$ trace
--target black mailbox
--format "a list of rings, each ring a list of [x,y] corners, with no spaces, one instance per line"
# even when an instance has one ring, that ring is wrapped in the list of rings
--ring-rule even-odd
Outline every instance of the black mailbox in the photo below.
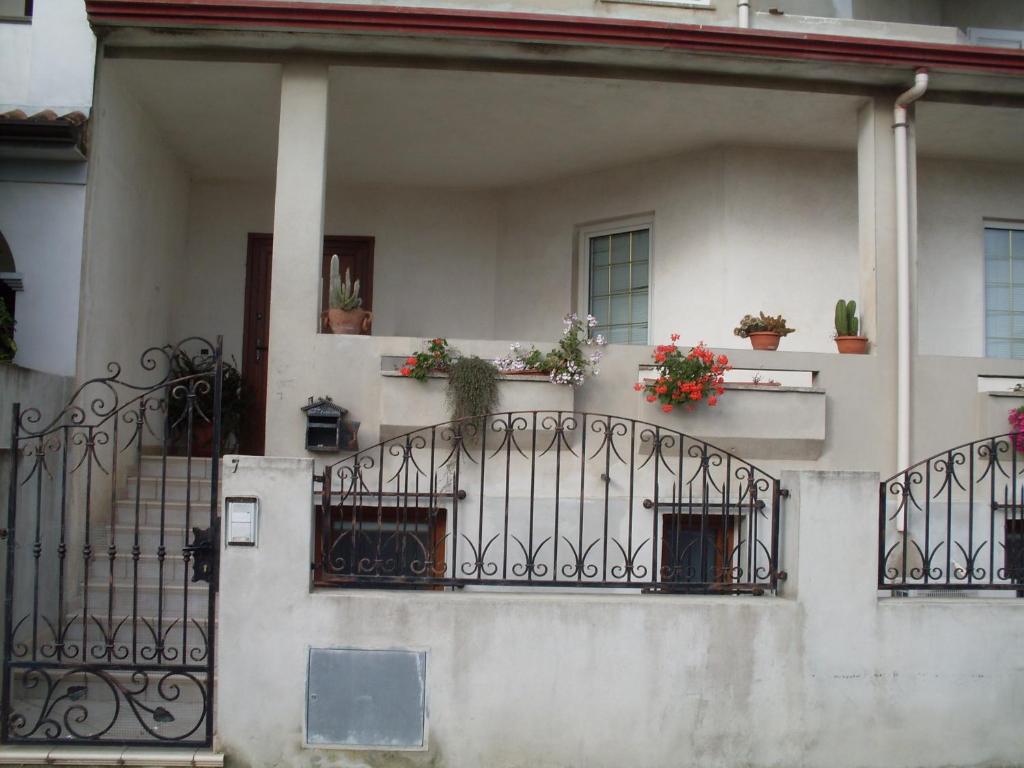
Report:
[[[315,400],[311,396],[308,405],[301,407],[307,418],[306,441],[306,449],[310,451],[337,451],[349,446],[354,436],[346,427],[344,420],[347,410],[337,405],[327,396]]]

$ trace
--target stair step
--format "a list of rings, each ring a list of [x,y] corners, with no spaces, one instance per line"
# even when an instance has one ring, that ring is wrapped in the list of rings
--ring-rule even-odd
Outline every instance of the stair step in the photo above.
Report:
[[[211,480],[193,477],[190,483],[184,479],[170,479],[163,481],[159,478],[155,478],[133,475],[128,477],[126,484],[118,500],[123,501],[133,500],[137,497],[144,500],[154,500],[159,501],[162,497],[162,487],[164,491],[163,497],[167,501],[184,502],[186,498],[186,492],[191,489],[190,501],[209,501],[211,497]]]
[[[115,585],[112,602],[114,612],[128,614],[133,611],[133,602],[140,615],[156,615],[161,596],[161,591],[157,584],[141,584],[133,591],[130,584],[119,588]],[[184,609],[184,587],[164,581],[162,592],[162,610],[165,617],[179,617]],[[188,602],[189,615],[193,616],[200,612],[205,616],[208,603],[208,590],[206,582],[189,583]],[[90,583],[88,588],[89,612],[94,614],[100,607],[105,613],[110,602],[110,592],[106,583],[98,584]]]
[[[136,512],[138,512],[139,522],[141,526],[159,526],[162,512],[165,526],[185,526],[187,517],[189,526],[207,527],[210,517],[210,500],[201,501],[193,499],[189,505],[182,501],[165,501],[162,507],[159,499],[147,499],[139,498],[137,504],[135,499],[125,499],[117,501],[116,510],[117,528],[134,527]]]
[[[142,477],[162,478],[165,465],[167,478],[181,479],[186,477],[190,471],[193,478],[210,479],[213,462],[208,458],[193,457],[190,461],[185,457],[169,456],[164,459],[160,456],[142,456],[141,473]]]
[[[135,768],[160,766],[164,768],[224,768],[224,755],[208,749],[155,747],[151,748],[114,746],[106,747],[98,745],[84,747],[62,746],[6,746],[0,746],[0,765],[46,765],[87,766],[110,765]]]
[[[191,576],[191,561],[187,568],[180,548],[176,550],[169,550],[163,561],[164,583],[180,583],[185,575]],[[113,576],[116,585],[130,587],[135,577],[135,561],[128,550],[121,550],[113,559]],[[160,559],[154,554],[142,554],[138,560],[138,576],[140,584],[156,582],[159,577],[159,569]],[[103,551],[102,553],[91,560],[89,566],[90,581],[102,580],[104,582],[111,577],[111,561]]]
[[[174,553],[179,557],[187,541],[191,541],[193,532],[179,525],[165,525],[162,530],[164,547],[168,556]],[[160,546],[161,530],[159,526],[139,526],[138,534],[140,553],[144,555],[156,555]],[[133,527],[124,526],[115,530],[114,542],[118,553],[129,557],[135,541],[135,531]],[[93,559],[105,559],[110,537],[110,530],[105,528],[96,532],[92,539]],[[201,527],[197,522],[196,527]]]

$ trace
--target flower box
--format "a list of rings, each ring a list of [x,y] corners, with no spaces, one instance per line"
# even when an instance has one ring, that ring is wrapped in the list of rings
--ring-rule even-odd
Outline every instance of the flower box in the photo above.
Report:
[[[690,411],[680,407],[668,413],[640,398],[636,404],[635,418],[669,428],[698,438],[745,459],[818,459],[823,452],[826,433],[826,399],[824,390],[818,388],[778,385],[725,383],[725,390],[716,407],[710,408],[702,403]]]
[[[445,394],[447,379],[443,374],[432,374],[422,382],[403,377],[398,371],[383,369],[381,373],[380,400],[380,439],[385,440],[425,426],[447,422],[449,417]],[[574,406],[574,392],[572,387],[553,384],[546,375],[515,374],[499,376],[500,401],[499,411],[528,411],[533,410],[572,411]],[[386,360],[381,365],[392,367]]]

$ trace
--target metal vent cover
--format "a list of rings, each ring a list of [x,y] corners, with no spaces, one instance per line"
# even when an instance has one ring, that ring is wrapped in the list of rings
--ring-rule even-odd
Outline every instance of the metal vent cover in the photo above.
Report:
[[[312,746],[400,749],[426,749],[426,651],[334,648],[310,648],[307,672],[306,743]]]

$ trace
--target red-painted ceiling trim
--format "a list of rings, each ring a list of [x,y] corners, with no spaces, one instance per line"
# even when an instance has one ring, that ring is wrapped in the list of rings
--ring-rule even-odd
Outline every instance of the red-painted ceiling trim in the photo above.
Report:
[[[291,0],[85,0],[90,22],[99,27],[123,26],[175,28],[266,29],[395,34],[667,49],[705,53],[780,59],[825,61],[1016,74],[1024,74],[1024,52],[1004,49],[779,32],[620,19],[603,19],[547,14],[532,14],[450,9],[298,2]]]

